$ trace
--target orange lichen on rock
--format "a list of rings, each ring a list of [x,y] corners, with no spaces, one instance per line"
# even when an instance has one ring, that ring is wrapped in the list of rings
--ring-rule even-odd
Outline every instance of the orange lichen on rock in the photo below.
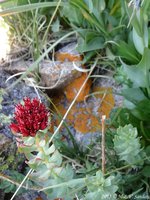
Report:
[[[84,113],[77,115],[75,120],[74,123],[74,128],[78,131],[84,134],[90,131],[89,130],[89,129],[87,125],[88,123],[89,117],[90,116]]]
[[[87,74],[86,73],[82,73],[82,75],[74,80],[74,81],[67,86],[65,87],[64,92],[68,100],[71,101],[74,99],[82,85],[87,77]],[[79,102],[84,101],[85,96],[87,96],[89,94],[91,86],[92,83],[90,79],[89,79],[84,86],[81,92],[76,101]]]
[[[88,98],[90,101],[87,100],[86,105],[84,99],[85,96],[80,97],[80,98],[74,105],[68,114],[67,118],[66,119],[67,124],[73,126],[76,130],[76,131],[81,133],[84,134],[89,133],[93,133],[99,131],[100,133],[101,129],[101,125],[100,120],[102,115],[106,115],[107,118],[109,118],[109,115],[115,103],[114,98],[112,92],[112,88],[96,87],[95,87],[92,92],[93,95]],[[73,100],[73,96],[72,91],[70,88],[66,91],[72,93],[69,95],[69,93],[65,96],[61,96],[59,99],[57,96],[56,102],[56,104],[54,99],[54,101],[55,105],[62,116],[63,117],[69,107],[71,102],[70,101],[71,99]],[[61,119],[57,119],[56,122],[56,127],[60,123]],[[71,96],[72,98],[68,99],[68,95],[69,97]],[[94,99],[93,97],[94,94]]]
[[[99,122],[97,118],[94,116],[90,114],[86,113],[81,113],[83,114],[78,115],[75,120],[74,123],[74,128],[79,132],[83,134],[95,132],[99,130],[100,130],[101,127]]]
[[[61,52],[57,52],[55,55],[56,60],[59,61],[63,62],[66,61],[71,61],[69,62],[76,61],[81,61],[82,60],[82,56],[79,54],[74,54]]]
[[[77,45],[77,43],[73,42],[65,45],[61,48],[55,53],[55,59],[58,61],[64,62],[65,61],[71,61],[69,62],[76,61],[81,61],[83,58],[76,49]]]
[[[43,200],[43,198],[42,197],[38,197],[34,200]]]
[[[113,96],[112,92],[112,88],[99,87],[95,87],[93,90],[93,94],[95,92],[97,93],[94,95],[96,98],[100,98],[101,101],[98,111],[100,114],[100,118],[102,115],[106,115],[106,118],[109,118],[109,115],[115,104],[114,96]]]

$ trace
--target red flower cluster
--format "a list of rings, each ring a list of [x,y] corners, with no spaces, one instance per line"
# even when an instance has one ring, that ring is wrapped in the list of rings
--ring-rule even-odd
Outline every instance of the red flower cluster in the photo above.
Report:
[[[15,110],[15,117],[16,123],[11,123],[10,127],[13,133],[21,133],[23,136],[24,137],[32,136],[33,137],[35,136],[38,130],[43,130],[47,127],[48,123],[48,119],[49,113],[44,104],[42,103],[37,99],[36,98],[32,100],[30,98],[26,98],[22,101],[24,101],[24,105],[20,104],[16,105]]]

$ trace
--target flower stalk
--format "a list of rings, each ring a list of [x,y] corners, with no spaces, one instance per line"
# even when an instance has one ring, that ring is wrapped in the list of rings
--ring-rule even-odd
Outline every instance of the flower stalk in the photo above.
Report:
[[[105,163],[106,159],[105,158],[105,124],[106,116],[104,115],[102,115],[102,121],[101,119],[102,125],[102,140],[101,144],[102,154],[102,172],[104,176],[105,173]]]

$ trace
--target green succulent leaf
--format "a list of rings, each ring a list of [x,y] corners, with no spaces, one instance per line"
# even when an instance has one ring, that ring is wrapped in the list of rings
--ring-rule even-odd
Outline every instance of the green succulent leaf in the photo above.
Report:
[[[104,177],[101,171],[97,171],[96,176],[90,177],[88,178],[87,176],[87,180],[86,184],[87,184],[88,191],[85,196],[85,200],[90,200],[92,199],[97,200],[101,199],[104,200],[104,199],[108,200],[110,199],[115,200],[116,198],[116,194],[115,194],[118,189],[118,187],[115,182],[115,177],[113,176],[109,176],[108,178],[104,178]]]
[[[138,137],[138,133],[136,128],[135,128],[130,124],[123,127],[119,127],[117,130],[117,133],[114,138],[114,148],[119,157],[119,160],[124,161],[125,161],[126,164],[131,164],[129,165],[134,166],[134,163],[138,165],[140,164],[141,165],[143,164],[141,152],[142,151],[139,138]]]

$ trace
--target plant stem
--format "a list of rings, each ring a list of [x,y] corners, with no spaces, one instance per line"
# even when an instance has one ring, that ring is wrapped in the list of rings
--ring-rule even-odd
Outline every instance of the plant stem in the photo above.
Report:
[[[102,123],[102,140],[101,144],[102,154],[102,172],[104,176],[105,172],[105,122],[106,116],[104,115],[102,115],[102,121],[101,119]]]
[[[10,183],[14,185],[19,187],[20,186],[20,182],[18,182],[10,178],[10,177],[0,173],[0,179],[1,179]],[[24,185],[21,186],[21,187],[27,190],[30,190],[39,191],[40,188],[38,187],[30,187],[30,188]]]
[[[43,38],[43,46],[44,44],[45,43],[48,36],[49,29],[54,18],[55,17],[58,10],[60,6],[61,2],[61,0],[59,0],[59,1],[52,16],[46,30],[44,35]]]

